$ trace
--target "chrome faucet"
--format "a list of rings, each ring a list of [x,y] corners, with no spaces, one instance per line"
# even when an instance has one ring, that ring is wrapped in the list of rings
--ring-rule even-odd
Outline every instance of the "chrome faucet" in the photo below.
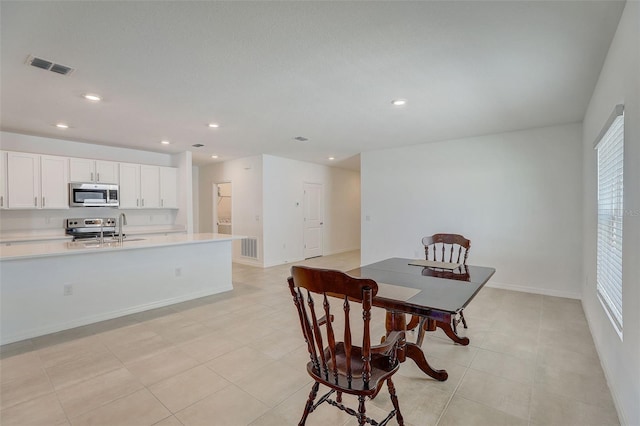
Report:
[[[124,238],[123,229],[123,225],[127,225],[127,221],[125,213],[120,213],[119,217],[118,218],[118,224],[119,230],[118,240],[122,245]]]
[[[100,224],[100,245],[103,245],[104,243],[104,220],[102,219],[98,219]]]

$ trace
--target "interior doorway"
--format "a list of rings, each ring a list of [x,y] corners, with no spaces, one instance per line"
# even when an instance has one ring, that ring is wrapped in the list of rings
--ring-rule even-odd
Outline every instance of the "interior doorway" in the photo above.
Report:
[[[324,209],[323,202],[323,185],[316,183],[304,183],[304,258],[306,259],[323,255],[323,213]]]
[[[232,187],[231,182],[223,182],[214,184],[214,192],[213,225],[214,232],[224,234],[232,234]]]

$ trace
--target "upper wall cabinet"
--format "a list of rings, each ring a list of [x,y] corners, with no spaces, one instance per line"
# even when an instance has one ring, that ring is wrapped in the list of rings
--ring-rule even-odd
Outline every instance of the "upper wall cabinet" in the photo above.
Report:
[[[120,209],[127,208],[178,208],[177,201],[177,169],[172,167],[167,167],[124,163],[120,163]]]
[[[6,169],[7,156],[7,152],[0,151],[0,209],[7,209],[7,182],[6,175],[7,167]]]
[[[160,167],[160,203],[162,208],[178,208],[177,191],[177,169],[172,167]]]
[[[140,169],[141,183],[140,189],[141,199],[141,208],[160,208],[160,167],[158,166],[141,165]]]
[[[119,184],[119,179],[118,162],[104,161],[79,158],[70,158],[70,182],[93,182],[100,183]]]
[[[133,208],[140,208],[140,164],[120,163],[119,168],[119,179],[120,183],[119,188],[119,197],[120,195],[119,206],[120,209]]]
[[[69,160],[65,157],[42,155],[26,153],[11,152],[7,154],[7,189],[8,195],[7,208],[50,209],[68,209],[68,180]]]

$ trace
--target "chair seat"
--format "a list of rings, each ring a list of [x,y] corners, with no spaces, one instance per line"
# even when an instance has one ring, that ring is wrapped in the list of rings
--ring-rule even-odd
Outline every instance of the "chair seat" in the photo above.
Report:
[[[312,362],[307,363],[307,370],[311,377],[329,387],[345,393],[364,394],[371,396],[377,395],[385,380],[394,374],[399,369],[399,363],[392,364],[390,355],[372,353],[371,357],[371,374],[368,387],[365,387],[362,379],[362,372],[364,363],[362,359],[362,349],[356,346],[352,346],[351,359],[352,380],[350,384],[346,375],[347,368],[346,363],[347,357],[345,351],[345,347],[343,342],[337,342],[335,351],[336,355],[337,377],[333,373],[334,368],[329,349],[325,349],[324,354],[328,367],[327,375],[323,372],[319,372],[314,366]]]

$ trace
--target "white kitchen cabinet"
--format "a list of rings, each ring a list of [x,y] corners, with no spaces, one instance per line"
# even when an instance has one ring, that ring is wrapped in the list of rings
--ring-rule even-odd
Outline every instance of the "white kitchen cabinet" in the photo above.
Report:
[[[41,173],[41,194],[40,207],[44,209],[64,209],[68,208],[69,202],[68,192],[69,172],[69,159],[65,157],[42,155],[40,159]]]
[[[119,203],[119,208],[140,208],[140,164],[124,163],[120,163],[119,168],[119,194],[120,198]]]
[[[36,209],[40,208],[51,209],[68,209],[68,159],[63,157],[14,152],[8,152],[7,157],[7,207],[11,209]]]
[[[7,209],[7,174],[6,176],[7,170],[7,153],[3,151],[0,151],[0,209]]]
[[[110,184],[118,184],[119,176],[118,167],[119,163],[115,162],[78,158],[70,158],[70,181],[75,182],[92,182]]]
[[[173,167],[160,167],[160,205],[164,208],[178,208],[177,193],[177,169]]]
[[[7,174],[8,208],[39,208],[40,184],[40,155],[28,153],[9,152],[7,158]]]
[[[141,208],[157,208],[161,207],[160,202],[160,167],[158,166],[140,165],[140,182]]]
[[[126,163],[120,163],[120,170],[119,174],[120,180],[120,208],[178,208],[177,197],[177,169],[173,167],[167,167]]]

